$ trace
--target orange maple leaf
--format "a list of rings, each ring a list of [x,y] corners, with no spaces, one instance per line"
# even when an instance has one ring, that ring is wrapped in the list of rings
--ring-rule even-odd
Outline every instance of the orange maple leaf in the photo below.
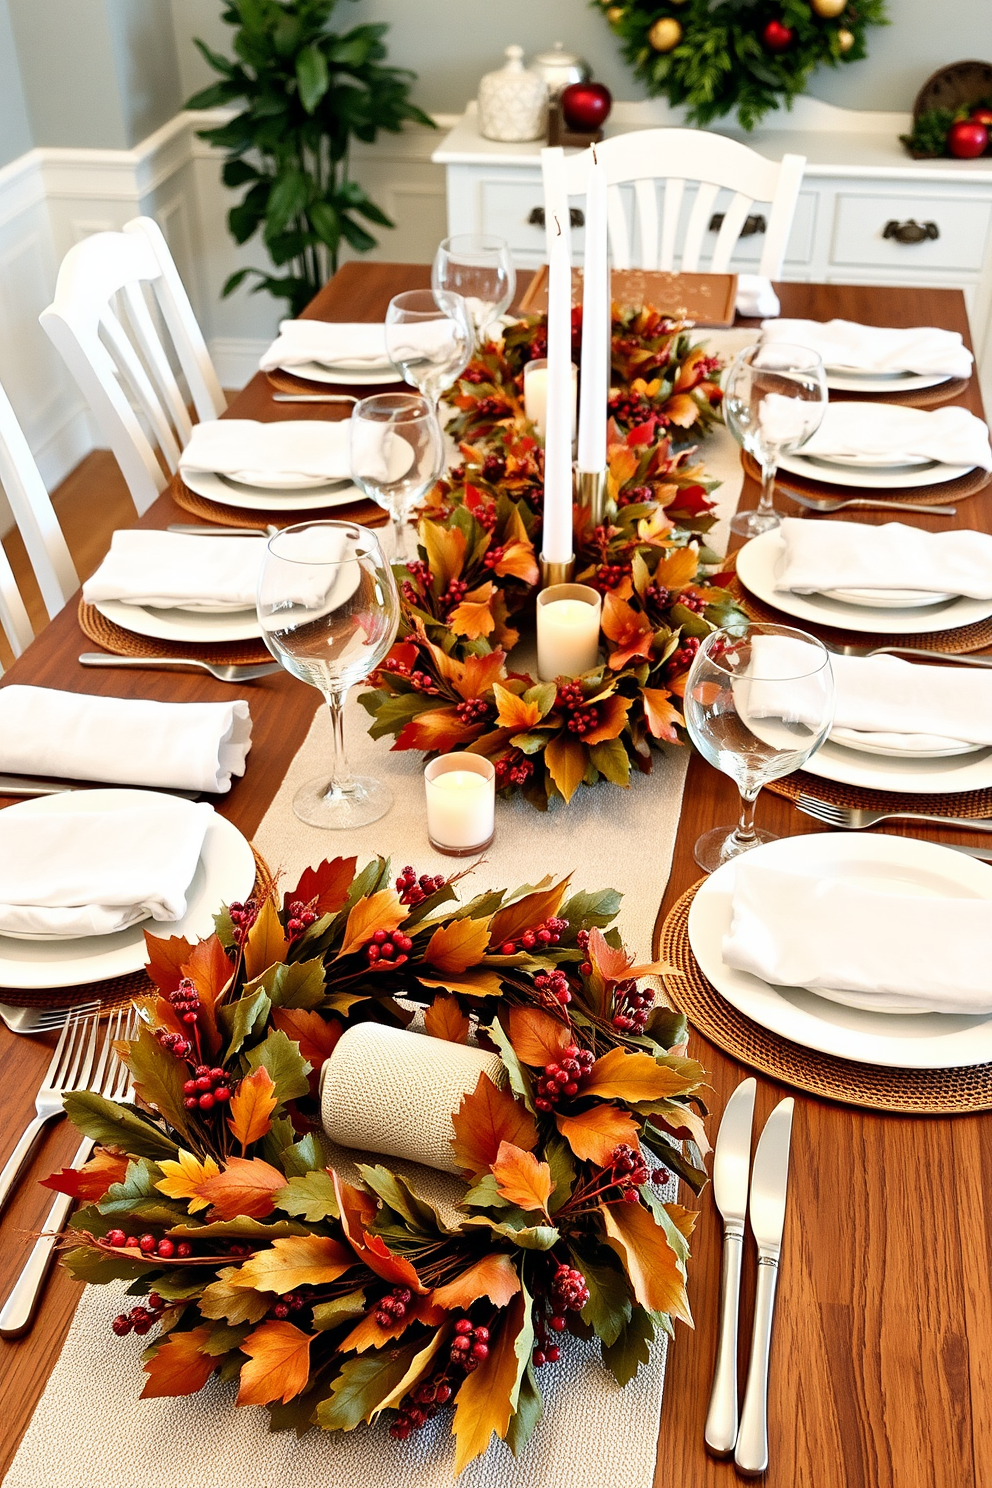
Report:
[[[258,915],[247,936],[244,948],[245,976],[250,980],[256,977],[273,965],[284,960],[288,949],[288,943],[278,916],[276,906],[271,897],[267,897],[264,901]]]
[[[539,706],[536,701],[528,701],[497,684],[492,689],[498,712],[498,721],[500,726],[518,732],[524,732],[540,720],[541,715]]]
[[[473,640],[490,635],[496,626],[491,604],[496,588],[491,580],[482,585],[467,593],[464,598],[448,615],[447,624],[454,634]]]
[[[79,1168],[67,1167],[40,1181],[41,1185],[84,1202],[101,1200],[112,1184],[123,1182],[127,1171],[129,1160],[126,1156],[114,1153],[99,1147],[89,1161]]]
[[[367,1229],[377,1212],[376,1203],[367,1194],[342,1180],[336,1171],[332,1174],[339,1209],[342,1228],[348,1243],[359,1258],[373,1272],[394,1285],[404,1285],[422,1296],[429,1290],[422,1284],[413,1265],[405,1258],[393,1255],[380,1237],[368,1235]]]
[[[693,546],[673,549],[658,565],[655,574],[656,581],[670,590],[680,590],[692,581],[697,574],[699,561],[697,549]]]
[[[646,1207],[641,1204],[622,1203],[600,1206],[608,1246],[618,1254],[623,1263],[638,1303],[647,1310],[667,1313],[693,1326],[686,1290],[684,1271],[663,1230]]]
[[[396,930],[407,916],[408,910],[400,901],[395,889],[389,888],[359,900],[351,909],[346,926],[342,945],[337,960],[358,950],[367,943],[379,929],[389,934]]]
[[[264,1405],[279,1398],[285,1403],[302,1393],[308,1382],[310,1371],[309,1355],[311,1336],[288,1322],[274,1320],[263,1323],[239,1343],[240,1350],[249,1356],[249,1362],[241,1367],[237,1405]]]
[[[284,895],[284,910],[292,902],[299,900],[305,905],[312,905],[319,916],[337,911],[345,903],[350,885],[354,881],[357,857],[343,858],[339,857],[332,860],[323,860],[318,866],[305,868],[296,888]]]
[[[652,975],[670,974],[676,969],[663,962],[653,962],[634,965],[632,956],[623,948],[613,948],[598,927],[590,929],[587,952],[594,969],[605,982],[612,982]]]
[[[603,633],[614,643],[615,649],[608,659],[611,669],[619,670],[635,656],[649,658],[654,634],[650,620],[644,613],[635,611],[612,592],[608,592],[604,598],[601,626]]]
[[[398,734],[392,750],[401,751],[413,749],[425,753],[433,752],[448,753],[474,740],[485,726],[482,722],[466,723],[458,716],[454,703],[442,707],[424,710],[405,724]]]
[[[145,931],[144,935],[148,959],[145,968],[150,978],[164,994],[176,990],[183,975],[181,968],[188,961],[194,946],[183,937],[160,938]]]
[[[546,1011],[532,1007],[516,1006],[509,1009],[509,1035],[511,1044],[518,1058],[525,1064],[541,1068],[557,1059],[571,1042],[568,1028]]]
[[[432,1295],[434,1303],[442,1308],[452,1310],[466,1309],[479,1298],[485,1296],[498,1308],[505,1307],[522,1286],[512,1257],[504,1252],[485,1256],[470,1266],[456,1278],[442,1287],[436,1289]]]
[[[544,752],[544,760],[552,781],[565,800],[569,802],[584,778],[589,762],[589,756],[584,744],[572,735],[563,733],[550,738]]]
[[[463,1044],[467,1043],[470,1024],[468,1016],[462,1011],[456,997],[442,994],[438,994],[423,1016],[427,1035],[454,1043]]]
[[[243,1155],[248,1147],[265,1135],[271,1128],[271,1116],[278,1102],[275,1092],[275,1086],[267,1069],[261,1067],[241,1080],[230,1101],[230,1113],[228,1124],[236,1140],[240,1143]]]
[[[549,1165],[536,1159],[531,1151],[526,1151],[507,1141],[502,1141],[491,1169],[496,1179],[497,1190],[507,1202],[527,1211],[539,1210],[547,1218],[547,1203],[554,1188]]]
[[[205,1385],[218,1363],[218,1359],[202,1352],[202,1348],[208,1343],[212,1330],[208,1324],[187,1331],[170,1333],[156,1354],[142,1366],[149,1377],[141,1392],[141,1398],[173,1397],[195,1393]]]
[[[689,428],[696,422],[700,415],[699,407],[693,398],[687,393],[682,392],[675,394],[664,403],[662,411],[666,418],[680,427]]]
[[[558,912],[570,881],[570,876],[549,886],[547,878],[532,892],[500,909],[493,918],[491,926],[491,944],[496,946],[515,939],[527,929],[534,929]]]
[[[232,1156],[221,1172],[207,1179],[198,1190],[199,1196],[205,1199],[216,1209],[219,1219],[230,1220],[242,1215],[255,1218],[264,1218],[274,1210],[273,1195],[286,1186],[286,1176],[260,1158],[245,1159]]]
[[[583,742],[589,746],[619,737],[624,729],[632,700],[615,693],[596,703],[599,719],[598,723],[583,736]]]
[[[275,1239],[270,1248],[258,1252],[242,1265],[233,1285],[284,1295],[301,1287],[331,1284],[357,1263],[355,1255],[349,1247],[330,1237],[308,1234]]]
[[[632,1104],[666,1098],[685,1093],[698,1085],[698,1079],[675,1068],[657,1062],[651,1055],[641,1052],[629,1053],[616,1046],[596,1061],[583,1088],[583,1095],[593,1095],[608,1099],[617,1098]]]
[[[518,540],[504,546],[503,556],[494,566],[494,572],[501,577],[512,576],[531,586],[538,585],[540,573],[535,557],[532,543],[528,540]]]
[[[588,1161],[600,1166],[607,1166],[615,1147],[622,1144],[639,1149],[637,1124],[629,1114],[610,1104],[601,1104],[575,1116],[556,1114],[556,1125],[575,1156],[581,1161]]]
[[[672,742],[677,742],[676,726],[684,726],[684,718],[678,710],[669,700],[671,693],[665,688],[652,689],[644,688],[641,693],[645,717],[649,730],[654,737]]]
[[[522,1370],[516,1347],[526,1325],[528,1304],[521,1292],[511,1299],[495,1340],[491,1334],[488,1357],[476,1371],[467,1375],[457,1394],[455,1417],[452,1430],[457,1438],[455,1473],[459,1475],[467,1464],[486,1450],[494,1430],[500,1438],[505,1438],[517,1401]]]
[[[477,965],[482,959],[489,944],[490,918],[472,919],[467,917],[437,928],[424,951],[424,961],[441,972],[457,974]]]
[[[375,1302],[364,1316],[336,1347],[341,1355],[350,1352],[364,1353],[370,1349],[380,1349],[386,1343],[398,1338],[413,1324],[422,1323],[431,1328],[436,1328],[444,1321],[445,1309],[437,1304],[433,1292],[422,1296],[413,1297],[401,1319],[392,1318],[385,1326],[377,1321],[379,1303]]]
[[[332,1053],[343,1031],[343,1025],[338,1019],[325,1017],[318,1012],[305,1009],[274,1007],[271,1014],[271,1023],[298,1045],[302,1055],[312,1066],[312,1078],[318,1077],[322,1065]]]
[[[474,1091],[463,1097],[458,1109],[451,1117],[455,1133],[452,1145],[458,1165],[473,1176],[489,1170],[498,1155],[501,1143],[505,1141],[530,1152],[538,1143],[538,1133],[534,1119],[522,1104],[517,1102],[508,1090],[498,1088],[486,1074],[482,1073]]]
[[[700,374],[700,365],[707,360],[707,354],[704,348],[700,346],[691,351],[681,363],[674,384],[674,391],[679,392],[692,388],[699,382]]]

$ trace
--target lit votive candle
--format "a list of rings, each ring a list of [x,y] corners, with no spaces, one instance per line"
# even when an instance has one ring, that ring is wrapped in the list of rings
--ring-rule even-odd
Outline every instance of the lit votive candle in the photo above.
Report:
[[[589,586],[578,584],[562,584],[545,588],[537,597],[537,626],[538,674],[541,681],[553,680],[560,676],[576,677],[598,665],[601,607],[601,595]]]
[[[495,809],[495,769],[489,760],[465,753],[452,753],[433,760],[424,768],[428,834],[431,845],[442,853],[458,856],[468,855],[486,847],[493,841]]]
[[[533,423],[541,440],[545,437],[547,413],[547,384],[548,376],[546,359],[535,359],[524,365],[524,400],[526,417]],[[575,441],[577,429],[577,369],[574,362],[571,367],[572,383],[572,412],[571,441]]]

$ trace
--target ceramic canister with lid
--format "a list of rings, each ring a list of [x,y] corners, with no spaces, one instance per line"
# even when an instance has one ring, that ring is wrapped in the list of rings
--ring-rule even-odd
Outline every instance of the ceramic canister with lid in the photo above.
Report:
[[[507,64],[502,68],[487,74],[481,79],[478,98],[479,128],[484,138],[505,142],[522,142],[541,138],[547,130],[548,90],[543,78],[523,66],[523,49],[516,44],[506,48]]]

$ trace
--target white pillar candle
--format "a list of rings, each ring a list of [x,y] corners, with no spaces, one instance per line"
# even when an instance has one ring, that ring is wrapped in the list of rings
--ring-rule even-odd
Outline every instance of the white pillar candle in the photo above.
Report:
[[[574,584],[550,586],[537,596],[537,612],[538,675],[541,681],[555,680],[559,676],[575,677],[593,669],[598,664],[601,606],[601,595],[589,586]]]
[[[465,753],[452,753],[431,761],[424,770],[427,810],[427,823],[430,842],[439,851],[453,855],[466,855],[489,845],[494,835],[495,795],[495,768],[489,760]]]
[[[526,363],[524,369],[524,402],[526,416],[534,425],[539,438],[545,438],[546,427],[548,386],[547,360],[542,358]],[[573,444],[576,436],[577,408],[577,369],[574,362],[571,366],[572,388],[571,437]]]
[[[547,376],[548,380],[545,444],[543,557],[547,563],[567,563],[573,555],[571,428],[573,400],[571,378],[571,262],[569,225],[559,223],[557,234],[553,237],[549,269],[548,354]]]
[[[611,303],[607,229],[607,183],[604,163],[595,159],[595,148],[587,186],[583,307],[581,406],[578,439],[578,467],[580,471],[596,473],[606,468],[607,461],[606,432],[610,371]]]

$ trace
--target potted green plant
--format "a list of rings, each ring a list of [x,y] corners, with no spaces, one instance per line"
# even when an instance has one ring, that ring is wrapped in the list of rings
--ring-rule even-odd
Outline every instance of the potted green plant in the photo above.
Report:
[[[222,18],[234,28],[234,60],[220,55],[197,38],[195,44],[221,79],[188,99],[188,109],[205,109],[240,103],[242,109],[227,123],[200,131],[200,137],[227,152],[222,177],[227,187],[248,187],[228,216],[230,231],[240,245],[260,230],[273,265],[284,273],[246,267],[229,276],[223,288],[225,297],[252,274],[258,278],[252,292],[263,290],[288,301],[291,314],[297,315],[337,266],[342,241],[359,253],[377,245],[365,222],[391,228],[392,222],[349,174],[349,149],[352,138],[372,143],[380,130],[398,133],[409,120],[433,127],[433,121],[409,100],[414,73],[386,65],[385,24],[365,24],[337,34],[327,24],[338,0],[227,0]]]

